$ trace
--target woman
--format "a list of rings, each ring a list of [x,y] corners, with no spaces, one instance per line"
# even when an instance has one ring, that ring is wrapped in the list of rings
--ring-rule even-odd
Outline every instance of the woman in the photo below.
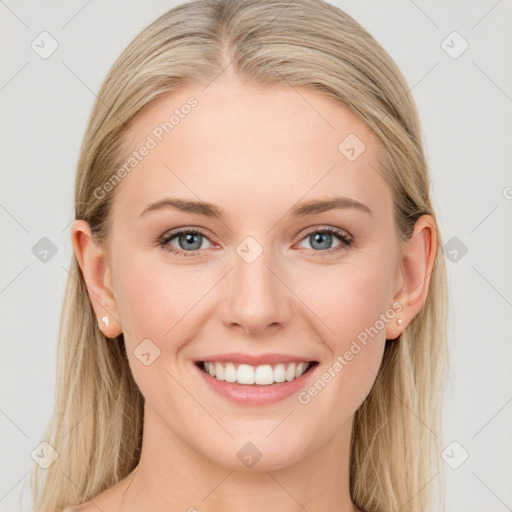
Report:
[[[170,10],[141,32],[116,61],[97,96],[81,149],[76,182],[76,216],[70,233],[74,251],[64,304],[59,345],[58,394],[53,418],[45,438],[55,453],[43,476],[36,465],[32,482],[36,511],[236,510],[425,512],[434,501],[436,484],[442,490],[440,407],[446,368],[446,283],[441,238],[429,195],[429,179],[416,109],[402,74],[382,47],[350,16],[322,0],[195,0]]]

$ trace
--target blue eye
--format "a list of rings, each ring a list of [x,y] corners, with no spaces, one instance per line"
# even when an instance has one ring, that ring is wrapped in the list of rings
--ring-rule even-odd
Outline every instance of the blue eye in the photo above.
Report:
[[[188,229],[183,229],[166,234],[158,239],[158,245],[162,246],[164,249],[181,257],[197,256],[201,249],[207,249],[211,247],[203,247],[203,243],[206,239],[211,245],[211,243],[207,235],[201,230],[197,228],[192,228]],[[353,240],[345,231],[333,227],[328,226],[320,228],[316,228],[308,232],[300,241],[310,240],[310,249],[321,255],[331,254],[350,247]],[[332,244],[336,237],[340,242],[333,247]],[[175,238],[178,245],[177,247],[171,243]]]
[[[338,251],[348,247],[352,244],[352,240],[347,233],[337,228],[331,227],[324,227],[322,228],[316,228],[308,233],[302,240],[309,240],[311,249],[317,249],[319,250],[313,252],[328,252],[330,253]],[[332,248],[333,239],[337,237],[340,243]]]
[[[200,229],[188,229],[179,231],[166,235],[159,240],[159,245],[160,245],[170,252],[174,252],[180,256],[193,256],[196,251],[202,248],[202,240],[207,239],[206,235]],[[176,238],[178,243],[178,248],[170,244],[171,241]]]

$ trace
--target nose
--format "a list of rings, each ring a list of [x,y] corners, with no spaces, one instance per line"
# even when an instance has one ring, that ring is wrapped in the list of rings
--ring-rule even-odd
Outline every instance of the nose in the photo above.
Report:
[[[227,327],[240,329],[251,335],[261,335],[267,331],[281,329],[289,323],[292,313],[292,299],[293,295],[280,275],[279,268],[273,261],[269,252],[265,251],[254,261],[247,261],[237,253],[233,253],[233,269],[223,281],[222,300],[220,307],[220,318]]]

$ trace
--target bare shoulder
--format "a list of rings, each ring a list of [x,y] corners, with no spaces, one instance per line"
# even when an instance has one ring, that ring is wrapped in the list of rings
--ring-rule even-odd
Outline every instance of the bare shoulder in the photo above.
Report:
[[[105,512],[117,512],[117,508],[100,504],[98,498],[94,498],[94,499],[84,503],[78,506],[72,507],[68,507],[61,512],[98,512],[98,510]]]
[[[71,506],[66,508],[61,512],[97,512],[100,510],[103,512],[117,512],[121,501],[121,497],[123,490],[123,486],[121,482],[102,492],[90,500],[78,506],[73,507]]]
[[[67,507],[67,508],[62,511],[64,512],[91,512],[94,510],[98,510],[94,505],[92,501],[88,501],[88,502],[82,504],[78,506],[72,507]]]
[[[99,505],[96,497],[92,500],[84,503],[78,506],[71,507],[73,506],[68,507],[61,512],[98,512],[98,509],[102,510],[105,512],[114,512],[115,509],[103,509],[101,505]]]
[[[61,512],[118,512],[121,504],[122,498],[130,483],[135,470],[131,470],[133,471],[115,484],[101,492],[86,502],[76,506],[69,506]]]

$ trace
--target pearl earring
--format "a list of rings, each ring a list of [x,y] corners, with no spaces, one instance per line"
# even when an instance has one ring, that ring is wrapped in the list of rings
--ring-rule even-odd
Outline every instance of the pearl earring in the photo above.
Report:
[[[403,320],[399,318],[397,319],[397,323],[401,328],[403,325]]]
[[[109,326],[109,319],[108,315],[104,317],[102,317],[102,321],[104,322],[106,326]]]

